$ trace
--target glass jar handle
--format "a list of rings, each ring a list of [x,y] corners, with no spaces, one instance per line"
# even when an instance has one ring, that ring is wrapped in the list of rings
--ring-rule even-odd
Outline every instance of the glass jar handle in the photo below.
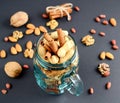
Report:
[[[84,89],[83,83],[79,75],[77,74],[72,74],[74,75],[70,76],[69,80],[71,81],[70,85],[66,88],[69,92],[70,93],[74,95],[79,96],[82,92],[83,94],[83,87]]]

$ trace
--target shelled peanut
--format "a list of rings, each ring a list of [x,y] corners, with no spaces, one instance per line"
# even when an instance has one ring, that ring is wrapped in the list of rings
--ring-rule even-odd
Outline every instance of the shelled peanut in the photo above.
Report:
[[[6,58],[7,54],[5,50],[3,49],[1,50],[0,51],[0,58]]]

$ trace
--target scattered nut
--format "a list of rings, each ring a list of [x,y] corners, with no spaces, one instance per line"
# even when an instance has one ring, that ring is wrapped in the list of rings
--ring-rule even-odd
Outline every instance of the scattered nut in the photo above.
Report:
[[[6,83],[5,85],[6,89],[11,89],[11,84],[10,83]]]
[[[26,22],[27,24],[28,18],[28,14],[26,12],[22,11],[19,11],[17,12],[11,16],[10,21],[10,25],[14,26],[15,27],[19,27],[25,24]]]
[[[106,15],[105,14],[101,14],[98,16],[102,19],[105,19],[106,17]]]
[[[35,25],[31,23],[29,23],[25,26],[29,29],[35,30],[33,29],[35,29]]]
[[[74,9],[76,11],[80,11],[80,8],[77,6],[75,6]]]
[[[103,51],[99,54],[101,55],[99,56],[101,60],[104,60],[105,58],[105,51]]]
[[[50,29],[53,30],[57,27],[58,27],[59,23],[55,20],[51,20],[45,24],[47,25],[45,26],[50,26]]]
[[[6,95],[8,91],[6,89],[2,89],[1,92],[1,93],[5,95],[5,93]]]
[[[99,35],[101,36],[105,36],[106,35],[105,32],[100,32]]]
[[[40,31],[38,27],[36,27],[34,31],[34,34],[38,36],[39,34],[40,36]]]
[[[113,26],[117,26],[117,22],[115,18],[110,18],[110,24]]]
[[[11,62],[7,62],[4,67],[4,70],[7,75],[12,78],[18,77],[22,71],[22,67],[21,66],[18,62],[14,61],[9,61]]]
[[[9,36],[8,38],[10,42],[17,42],[17,39],[12,36]]]
[[[29,69],[29,65],[25,64],[23,66],[24,69]]]
[[[17,51],[15,47],[13,45],[10,49],[11,54],[16,55],[17,53]]]
[[[18,52],[22,52],[22,48],[20,44],[17,43],[15,46],[16,51]]]
[[[112,49],[117,50],[119,49],[118,45],[114,45],[113,44]]]
[[[48,17],[48,15],[44,13],[42,15],[43,18],[47,19]]]
[[[111,43],[112,45],[116,45],[117,44],[115,39],[114,39],[110,41],[112,42]]]
[[[26,35],[29,35],[33,33],[35,31],[32,29],[27,29],[25,32]]]
[[[87,46],[93,45],[95,43],[95,39],[90,35],[87,35],[82,38],[82,43],[86,45]]]
[[[104,25],[108,25],[109,24],[107,20],[103,20],[102,23]]]
[[[6,56],[6,51],[5,50],[1,50],[0,52],[0,56],[1,58],[5,58]]]
[[[90,32],[92,34],[96,34],[96,30],[95,29],[91,29]]]
[[[111,82],[107,82],[106,85],[106,89],[110,89],[112,84]]]
[[[33,45],[32,41],[29,40],[26,44],[26,48],[28,49],[32,49]]]
[[[96,16],[95,21],[99,23],[100,22],[101,22],[100,18],[98,16],[97,18]]]
[[[44,33],[48,32],[47,31],[47,29],[43,26],[39,26],[40,31]]]
[[[113,60],[114,59],[114,55],[112,53],[108,52],[105,53],[105,54],[108,59]]]
[[[76,33],[76,29],[75,28],[71,28],[71,32],[74,33]]]
[[[108,64],[106,63],[100,63],[98,66],[98,70],[101,74],[102,76],[106,77],[110,75],[110,68]]]
[[[88,92],[90,93],[88,94],[93,94],[94,92],[94,88],[90,87],[92,88],[89,88]]]
[[[9,38],[8,40],[8,37],[4,37],[4,41],[7,42],[8,42]]]

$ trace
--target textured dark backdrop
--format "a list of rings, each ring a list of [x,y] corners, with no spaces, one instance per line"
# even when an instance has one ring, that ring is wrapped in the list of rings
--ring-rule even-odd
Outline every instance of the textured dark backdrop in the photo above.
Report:
[[[8,94],[4,95],[0,94],[0,103],[9,103],[7,102],[14,103],[119,103],[120,101],[120,67],[119,69],[120,63],[120,51],[118,50],[115,51],[111,49],[110,40],[115,38],[119,47],[120,45],[120,23],[119,25],[120,19],[120,0],[3,0],[0,4],[0,50],[4,48],[7,52],[7,58],[3,59],[0,59],[0,89],[5,88],[5,83],[8,82],[12,83],[13,86],[11,90],[9,90]],[[58,22],[61,24],[58,26],[69,31],[71,27],[75,27],[78,33],[74,34],[70,33],[75,39],[77,43],[79,51],[80,59],[80,68],[79,73],[84,83],[84,93],[78,97],[71,95],[66,92],[65,94],[58,96],[49,95],[42,91],[38,86],[35,81],[33,74],[33,69],[32,60],[24,58],[22,53],[14,56],[10,54],[10,47],[16,43],[7,43],[3,41],[4,37],[9,35],[15,30],[20,30],[25,31],[25,26],[18,28],[14,28],[9,25],[9,19],[12,14],[18,11],[22,10],[28,13],[30,18],[29,22],[31,22],[37,26],[41,25],[45,25],[48,20],[42,19],[41,16],[47,6],[61,4],[68,2],[72,2],[74,6],[76,5],[80,7],[81,9],[79,13],[74,11],[72,14],[72,21],[70,22],[66,21],[66,18],[58,19]],[[29,64],[30,68],[29,70],[24,70],[22,74],[19,78],[13,79],[10,78],[5,74],[3,69],[6,62],[16,60],[21,64]],[[118,23],[117,27],[113,27],[109,25],[104,26],[99,23],[94,22],[94,18],[100,14],[106,14],[108,19],[111,17],[115,17]],[[80,41],[83,36],[88,34],[90,29],[95,28],[97,32],[94,36],[96,41],[94,45],[89,47],[84,46]],[[108,78],[103,78],[96,70],[96,68],[100,62],[105,62],[109,64],[111,68],[111,74]],[[101,51],[109,51],[113,53],[116,59],[112,61],[108,60],[103,61],[99,60],[98,56]],[[18,41],[22,46],[24,50],[26,41],[31,40],[35,43],[40,37],[32,35],[28,36],[26,34],[23,38]],[[112,81],[112,87],[110,90],[106,90],[104,86],[107,81]],[[93,95],[88,95],[87,91],[89,87],[93,87],[95,91]],[[97,34],[101,31],[105,31],[106,35],[105,37],[101,37]]]

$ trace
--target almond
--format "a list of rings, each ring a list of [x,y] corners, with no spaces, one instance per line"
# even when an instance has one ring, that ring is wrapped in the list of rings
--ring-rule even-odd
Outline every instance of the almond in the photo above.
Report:
[[[31,23],[30,23],[25,26],[29,29],[35,29],[35,25]]]
[[[94,93],[94,89],[92,88],[93,87],[89,88],[89,94],[93,94]]]
[[[17,51],[16,48],[12,46],[10,50],[11,54],[15,55],[16,53],[17,55]]]
[[[33,44],[32,41],[28,41],[26,44],[26,48],[28,49],[32,49]]]
[[[43,26],[39,26],[40,31],[44,33],[48,32],[47,31],[47,29]]]
[[[26,33],[28,35],[33,33],[35,31],[32,29],[28,29],[25,31],[25,35]]]
[[[17,42],[17,39],[11,36],[8,37],[8,38],[10,42]]]
[[[17,43],[15,46],[16,51],[18,52],[22,52],[22,48],[20,44]]]
[[[113,26],[117,26],[117,22],[115,18],[110,18],[110,24]]]
[[[112,53],[108,52],[106,52],[105,55],[108,59],[113,60],[114,59],[114,55]]]
[[[34,31],[35,36],[36,35],[40,35],[40,31],[38,27],[36,27]]]
[[[6,51],[5,50],[1,50],[0,55],[1,58],[5,58],[6,56]]]

